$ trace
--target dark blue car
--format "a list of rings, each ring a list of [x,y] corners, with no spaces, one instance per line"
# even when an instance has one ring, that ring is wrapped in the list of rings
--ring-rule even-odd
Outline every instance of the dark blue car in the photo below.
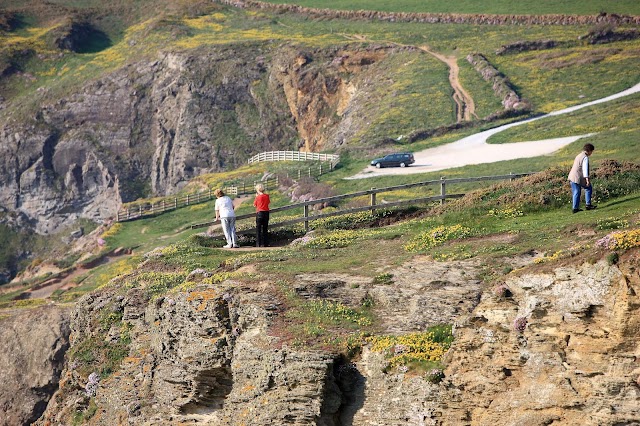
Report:
[[[387,167],[406,167],[415,162],[414,157],[412,153],[392,153],[394,154],[389,154],[381,158],[375,159],[369,164],[378,168]]]

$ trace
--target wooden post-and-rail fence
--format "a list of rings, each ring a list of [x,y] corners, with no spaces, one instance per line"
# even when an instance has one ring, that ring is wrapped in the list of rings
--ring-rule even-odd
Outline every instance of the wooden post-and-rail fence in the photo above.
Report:
[[[120,222],[138,219],[163,213],[191,205],[211,200],[213,196],[213,189],[209,188],[208,190],[184,196],[164,199],[155,203],[143,203],[131,205],[120,209],[116,214],[116,221]],[[302,170],[298,170],[292,176],[287,172],[288,177],[300,179],[304,177],[315,177],[333,170],[339,161],[339,156],[334,154],[311,153],[295,151],[270,151],[257,154],[248,160],[248,164],[264,161],[312,161],[329,162],[328,167],[321,164],[317,167],[309,167]],[[255,181],[249,185],[245,182],[240,185],[226,187],[222,188],[225,194],[237,196],[253,193],[254,185],[259,181]],[[279,178],[261,181],[267,189],[277,187]]]
[[[154,203],[141,203],[138,205],[125,207],[119,210],[116,214],[116,221],[121,222],[139,219],[145,217],[153,216],[184,207],[205,202],[215,198],[213,187],[207,190],[178,197],[166,198]],[[222,188],[226,195],[231,195],[236,196],[249,194],[253,194],[255,184],[262,183],[268,191],[269,188],[276,188],[278,184],[278,177],[261,181],[256,181],[251,185],[232,186]]]
[[[302,202],[274,208],[270,210],[270,216],[280,212],[298,208],[302,208],[303,212],[301,217],[278,222],[271,220],[269,227],[271,229],[303,222],[305,230],[309,230],[309,222],[315,220],[352,213],[364,211],[374,211],[379,209],[418,204],[436,201],[444,203],[446,199],[462,198],[465,194],[448,193],[447,188],[452,184],[501,180],[512,180],[534,174],[532,173],[511,173],[507,175],[485,176],[480,177],[447,179],[443,177],[439,180],[427,181],[382,188],[372,188],[368,190]],[[440,185],[440,194],[435,196],[422,197],[383,203],[377,203],[377,194],[419,187],[437,186]],[[310,214],[310,206],[327,203],[332,204],[337,201],[346,200],[369,195],[370,205],[325,213]],[[206,227],[218,223],[216,220],[204,223],[190,225],[191,229]],[[256,218],[254,213],[236,216],[236,221],[245,219]],[[255,227],[237,231],[238,234],[246,234],[255,232]]]

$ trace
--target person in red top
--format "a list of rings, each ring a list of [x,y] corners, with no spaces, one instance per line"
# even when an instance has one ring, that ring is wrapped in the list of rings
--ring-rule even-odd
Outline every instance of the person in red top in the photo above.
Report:
[[[268,194],[264,193],[264,187],[260,182],[255,186],[256,194],[257,192],[254,202],[254,206],[256,209],[256,247],[263,247],[268,246],[268,233],[269,211],[270,198]]]

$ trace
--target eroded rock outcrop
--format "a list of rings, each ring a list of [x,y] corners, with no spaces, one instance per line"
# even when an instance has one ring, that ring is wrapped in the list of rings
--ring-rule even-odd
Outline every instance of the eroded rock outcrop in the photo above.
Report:
[[[484,55],[477,53],[472,53],[467,56],[467,61],[473,65],[476,70],[482,77],[486,81],[492,83],[492,87],[497,96],[502,99],[502,104],[506,110],[526,110],[530,107],[527,101],[524,100],[517,94],[508,78],[498,70],[488,61]]]
[[[0,425],[7,426],[28,425],[38,419],[44,411],[52,395],[57,389],[64,363],[64,356],[69,344],[69,319],[66,311],[55,306],[47,306],[23,311],[25,312],[0,320],[0,340],[3,346],[0,355]]]
[[[535,50],[540,50],[551,49],[557,46],[559,43],[553,40],[536,40],[532,41],[520,41],[501,46],[500,48],[496,50],[496,55],[501,55],[517,53]]]
[[[335,355],[279,347],[265,331],[273,298],[253,292],[238,292],[231,288],[200,287],[193,290],[151,301],[135,288],[122,297],[106,292],[87,297],[81,302],[72,320],[73,339],[80,344],[96,334],[92,325],[101,311],[122,312],[122,319],[130,327],[131,344],[117,372],[99,383],[95,396],[96,412],[85,424],[110,425],[119,420],[141,425],[166,423],[170,419],[208,424],[312,424],[322,415],[325,393],[330,385],[337,389],[337,404],[330,404],[323,409],[336,412],[340,404],[339,389],[332,381]],[[66,424],[75,412],[89,405],[85,376],[71,367],[67,370],[57,397],[38,424]],[[122,331],[114,329],[106,333],[117,341]]]
[[[217,285],[201,285],[156,298],[136,287],[123,294],[112,285],[82,299],[72,319],[73,351],[102,332],[114,346],[126,349],[114,373],[89,387],[88,373],[68,364],[57,393],[38,425],[62,425],[78,413],[85,413],[84,424],[106,425],[118,422],[134,425],[177,423],[215,425],[453,425],[542,425],[551,423],[609,425],[634,424],[640,415],[637,403],[640,393],[638,358],[640,349],[640,309],[637,255],[627,255],[618,266],[609,266],[605,261],[537,270],[537,265],[509,276],[504,285],[509,291],[487,289],[477,277],[477,261],[437,262],[421,258],[394,271],[394,284],[378,283],[351,275],[299,275],[291,289],[301,298],[339,301],[349,307],[361,304],[364,297],[373,298],[382,333],[407,333],[441,322],[455,323],[455,342],[446,357],[445,377],[440,383],[410,370],[390,367],[384,355],[364,346],[360,356],[350,361],[334,354],[287,345],[281,319],[287,309],[272,284],[263,282],[247,286],[230,281]],[[120,320],[107,324],[114,316]]]
[[[512,425],[573,424],[612,425],[633,424],[640,418],[640,386],[637,382],[640,372],[637,362],[640,349],[639,279],[637,270],[611,267],[602,261],[595,264],[557,268],[548,273],[537,274],[532,272],[507,280],[506,284],[514,295],[505,298],[486,291],[474,314],[457,326],[456,341],[449,355],[444,386],[453,390],[446,393],[449,407],[443,418],[444,424]],[[519,318],[526,318],[526,327],[522,333],[514,330],[514,321]]]
[[[281,329],[286,308],[274,284],[264,283],[247,287],[228,282],[217,286],[203,285],[155,299],[141,288],[132,288],[123,294],[115,280],[112,285],[82,299],[73,314],[71,324],[74,346],[70,353],[78,354],[79,349],[105,341],[111,344],[110,353],[123,349],[117,371],[97,383],[92,403],[88,392],[91,373],[99,373],[106,361],[94,363],[95,371],[70,360],[59,391],[38,425],[60,425],[95,403],[95,411],[85,419],[86,424],[107,425],[119,420],[134,425],[149,425],[177,421],[216,425],[280,425],[285,424],[334,426],[375,420],[380,422],[430,410],[421,400],[424,392],[414,393],[428,381],[418,377],[402,392],[412,406],[381,404],[403,380],[403,375],[385,373],[386,362],[382,354],[370,352],[356,365],[336,354],[287,345],[286,328]],[[430,262],[418,267],[404,265],[394,286],[371,283],[370,279],[348,275],[300,275],[292,290],[305,299],[339,301],[347,306],[360,306],[364,297],[373,297],[385,321],[382,326],[388,332],[415,331],[426,325],[454,320],[472,310],[480,295],[480,283],[472,274],[476,264],[471,261],[444,265]],[[397,322],[398,317],[406,317],[407,322]],[[427,394],[438,388],[431,384]]]

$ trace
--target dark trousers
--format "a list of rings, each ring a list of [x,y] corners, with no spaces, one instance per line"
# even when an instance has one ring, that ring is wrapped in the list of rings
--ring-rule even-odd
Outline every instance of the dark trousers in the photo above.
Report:
[[[260,211],[256,213],[256,229],[257,233],[256,246],[261,247],[268,246],[268,233],[269,211]]]

